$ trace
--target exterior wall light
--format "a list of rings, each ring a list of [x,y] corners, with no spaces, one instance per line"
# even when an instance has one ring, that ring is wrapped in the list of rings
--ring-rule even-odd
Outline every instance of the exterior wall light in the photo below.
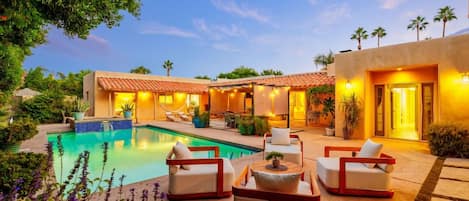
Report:
[[[345,85],[345,88],[349,90],[350,89],[352,89],[352,85],[348,79]]]
[[[463,83],[469,83],[469,73],[467,72],[462,74],[462,79]]]

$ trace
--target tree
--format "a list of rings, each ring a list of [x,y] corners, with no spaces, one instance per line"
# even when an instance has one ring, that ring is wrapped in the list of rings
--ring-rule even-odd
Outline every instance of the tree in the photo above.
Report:
[[[325,70],[326,69],[328,64],[330,64],[334,63],[334,54],[330,49],[329,52],[326,54],[319,54],[314,57],[314,63],[316,66],[320,66],[322,67],[321,70]]]
[[[211,78],[209,76],[205,75],[200,75],[193,77],[196,79],[202,79],[211,80]]]
[[[366,40],[368,37],[367,31],[362,27],[358,27],[356,31],[355,29],[354,35],[353,33],[350,39],[355,40],[359,41],[358,42],[358,50],[361,50],[362,46],[361,47],[361,42],[362,40]]]
[[[167,73],[168,78],[170,76],[170,72],[173,68],[173,64],[170,60],[166,60],[163,65],[162,67],[165,69],[166,69]]]
[[[260,74],[261,76],[274,75],[276,76],[283,75],[283,72],[280,70],[268,69],[263,70]]]
[[[235,68],[232,72],[226,73],[220,73],[217,77],[217,78],[234,79],[250,77],[254,77],[259,76],[259,74],[255,69],[243,66],[239,66],[241,67]]]
[[[384,28],[380,27],[377,28],[371,33],[372,37],[377,37],[377,39],[378,43],[377,44],[379,48],[380,46],[380,39],[387,35],[386,30]]]
[[[135,68],[130,70],[130,73],[143,74],[151,74],[151,70],[143,66],[139,66]]]
[[[91,30],[103,23],[109,28],[116,26],[123,17],[122,10],[129,12],[132,16],[139,16],[140,8],[140,0],[112,0],[90,1],[83,0],[69,1],[31,1],[3,0],[0,6],[0,11],[2,16],[0,19],[0,81],[0,105],[3,106],[9,101],[13,92],[20,84],[23,71],[22,64],[26,56],[31,55],[31,48],[36,46],[45,42],[47,31],[51,25],[63,30],[66,35],[70,37],[77,37],[86,39]]]
[[[434,22],[438,22],[442,21],[443,22],[443,26],[442,37],[445,37],[445,33],[446,23],[457,18],[454,12],[454,8],[448,7],[450,6],[446,6],[444,7],[439,9],[438,13],[437,14],[434,18],[433,20]]]
[[[419,32],[424,30],[428,24],[428,23],[425,18],[426,17],[418,16],[416,18],[411,20],[411,22],[407,27],[407,29],[416,30],[417,30],[417,41],[419,41]]]
[[[60,86],[60,90],[66,95],[76,96],[80,98],[83,98],[83,77],[92,72],[91,70],[81,70],[77,73],[71,73],[71,72],[64,78],[59,80]]]

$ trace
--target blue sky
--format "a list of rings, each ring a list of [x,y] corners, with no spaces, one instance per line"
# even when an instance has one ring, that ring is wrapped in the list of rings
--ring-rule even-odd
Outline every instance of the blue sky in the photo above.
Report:
[[[207,75],[214,77],[221,72],[230,72],[233,68],[243,65],[259,70],[271,68],[278,69],[288,74],[293,73],[317,71],[312,59],[317,53],[326,53],[329,49],[335,52],[347,49],[356,49],[356,41],[349,40],[352,33],[358,26],[363,26],[369,33],[378,26],[384,27],[388,34],[382,41],[382,45],[388,45],[416,41],[416,33],[406,29],[410,19],[420,15],[425,16],[430,23],[420,38],[430,37],[435,38],[441,37],[442,23],[433,23],[433,17],[439,8],[448,5],[454,8],[458,19],[447,24],[447,35],[468,27],[468,0],[360,0],[341,1],[333,0],[254,0],[181,0],[177,1],[143,0],[141,15],[138,19],[126,14],[119,27],[108,29],[102,26],[92,31],[87,40],[69,38],[63,35],[61,30],[51,29],[48,36],[48,43],[34,48],[32,56],[28,56],[24,64],[25,68],[42,66],[53,72],[75,72],[81,69],[127,72],[135,66],[143,65],[152,70],[152,74],[165,75],[165,70],[161,67],[165,59],[170,59],[175,64],[171,76],[192,77],[199,75]],[[376,47],[376,38],[370,38],[363,43],[363,49]]]

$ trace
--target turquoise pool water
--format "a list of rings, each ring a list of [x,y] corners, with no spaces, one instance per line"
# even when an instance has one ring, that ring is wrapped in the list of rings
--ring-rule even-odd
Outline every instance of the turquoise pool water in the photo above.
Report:
[[[87,149],[90,153],[89,168],[90,178],[97,178],[101,173],[103,154],[102,143],[109,142],[108,159],[106,166],[104,178],[109,178],[113,167],[116,169],[114,186],[118,186],[118,179],[122,174],[126,175],[124,180],[124,184],[132,183],[149,179],[168,174],[168,168],[165,162],[166,156],[176,142],[179,141],[189,146],[219,146],[221,157],[232,158],[237,158],[254,153],[255,151],[239,147],[208,140],[188,136],[175,132],[164,129],[149,127],[138,127],[131,129],[103,132],[93,132],[76,134],[73,132],[68,132],[48,135],[48,141],[53,143],[54,157],[54,167],[57,180],[60,180],[60,161],[57,148],[57,136],[62,134],[62,141],[64,148],[63,167],[63,179],[65,180],[79,154]],[[197,152],[193,157],[209,157],[213,156],[213,152]]]

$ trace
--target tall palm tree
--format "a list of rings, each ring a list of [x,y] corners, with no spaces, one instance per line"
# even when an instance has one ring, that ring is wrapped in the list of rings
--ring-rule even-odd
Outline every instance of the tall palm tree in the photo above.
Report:
[[[143,74],[150,74],[151,72],[151,70],[143,66],[139,66],[130,70],[130,73]]]
[[[358,50],[361,50],[362,46],[361,48],[361,42],[362,40],[366,40],[368,37],[367,31],[362,27],[358,27],[352,35],[350,39],[355,40],[359,41],[358,42]]]
[[[314,57],[314,63],[317,67],[318,65],[322,67],[321,70],[325,70],[328,64],[334,63],[334,54],[330,49],[329,52],[326,54],[319,54]]]
[[[407,29],[416,30],[417,30],[417,41],[419,41],[419,32],[424,30],[428,24],[428,23],[425,18],[426,17],[418,16],[416,18],[411,20],[411,22],[407,27]]]
[[[443,23],[443,28],[442,37],[445,37],[445,32],[446,24],[447,22],[452,20],[457,19],[457,18],[454,12],[454,8],[448,7],[450,6],[446,6],[444,7],[439,9],[439,10],[437,14],[434,18],[433,20],[434,22],[438,22],[442,21]]]
[[[379,27],[375,29],[374,29],[372,33],[371,34],[372,37],[377,37],[377,44],[379,48],[380,46],[380,39],[387,35],[386,30],[384,28],[380,27]]]
[[[162,67],[165,69],[166,69],[167,73],[168,78],[170,76],[170,72],[173,68],[173,64],[170,60],[166,60],[163,65]]]

